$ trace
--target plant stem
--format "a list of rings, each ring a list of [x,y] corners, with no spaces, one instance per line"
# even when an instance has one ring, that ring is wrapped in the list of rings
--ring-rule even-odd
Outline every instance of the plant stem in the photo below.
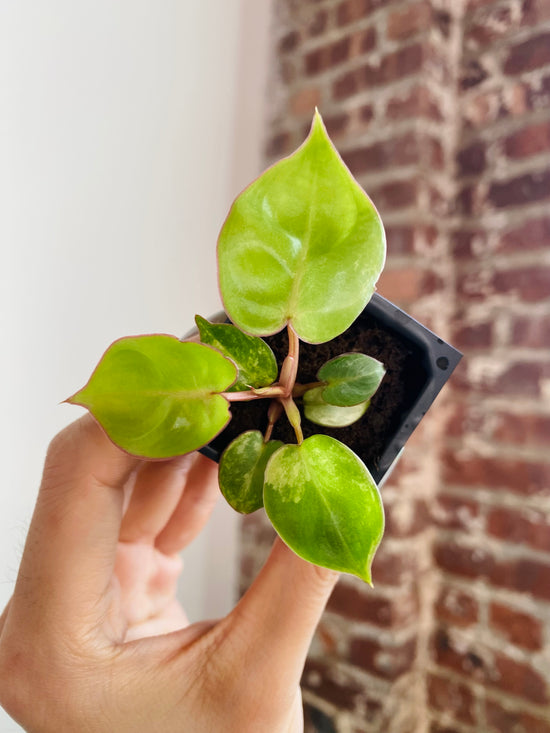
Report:
[[[281,398],[281,402],[283,406],[289,421],[295,432],[298,444],[303,443],[303,433],[301,427],[301,416],[297,406],[291,396]]]
[[[226,399],[231,402],[244,401],[249,401],[257,399],[276,398],[285,395],[285,390],[279,383],[275,383],[269,387],[268,387],[236,392],[223,392],[219,394]]]
[[[291,396],[296,381],[299,359],[299,337],[289,323],[287,327],[289,346],[288,354],[285,359],[282,366],[280,376],[279,383],[285,391],[285,396]]]
[[[266,443],[270,440],[273,430],[275,424],[280,417],[283,411],[283,407],[281,403],[278,399],[273,399],[268,410],[268,424],[264,438],[264,443]]]
[[[313,382],[302,385],[303,384],[296,383],[293,389],[292,393],[292,397],[294,398],[303,396],[306,392],[310,390],[315,388],[320,387],[326,384],[326,382],[319,381]]]

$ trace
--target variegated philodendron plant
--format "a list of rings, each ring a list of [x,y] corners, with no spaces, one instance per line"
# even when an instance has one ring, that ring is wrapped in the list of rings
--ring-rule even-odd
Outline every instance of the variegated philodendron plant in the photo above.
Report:
[[[384,375],[384,365],[361,352],[338,355],[320,367],[316,383],[297,383],[300,340],[317,345],[334,339],[351,325],[370,299],[385,261],[385,236],[378,212],[341,160],[316,112],[308,138],[294,154],[276,163],[238,196],[220,232],[217,252],[221,295],[230,324],[213,324],[197,315],[201,344],[166,335],[149,335],[119,339],[106,351],[85,387],[68,400],[89,409],[113,442],[132,455],[153,459],[165,459],[191,452],[209,443],[229,423],[233,401],[266,399],[267,428],[264,435],[254,425],[230,443],[221,457],[219,471],[221,490],[229,504],[239,512],[250,513],[263,506],[277,533],[298,555],[315,564],[356,575],[370,583],[372,559],[383,534],[384,516],[379,491],[364,463],[346,446],[328,435],[314,435],[303,440],[298,402],[302,400],[304,416],[315,424],[332,427],[350,425],[364,414]],[[287,328],[289,348],[279,371],[273,351],[262,338]],[[287,444],[271,439],[274,424],[285,414],[294,429],[297,443]]]

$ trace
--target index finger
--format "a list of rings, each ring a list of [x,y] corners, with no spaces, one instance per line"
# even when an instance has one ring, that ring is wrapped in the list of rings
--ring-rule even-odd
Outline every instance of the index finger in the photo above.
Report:
[[[43,625],[50,611],[55,610],[56,623],[71,623],[89,617],[91,607],[101,613],[101,604],[111,579],[122,514],[123,487],[140,461],[117,448],[90,415],[86,415],[60,432],[49,446],[40,490],[25,547],[13,599],[18,615],[39,615],[37,619],[27,619]]]

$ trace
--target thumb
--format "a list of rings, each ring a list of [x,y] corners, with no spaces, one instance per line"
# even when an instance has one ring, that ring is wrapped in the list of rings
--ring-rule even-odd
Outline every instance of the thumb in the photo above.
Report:
[[[338,573],[311,564],[300,558],[278,538],[275,542],[269,557],[255,581],[232,612],[235,631],[243,630],[235,635],[243,640],[248,663],[265,665],[265,670],[259,669],[259,673],[268,672],[271,679],[275,676],[287,680],[290,685],[298,685],[307,654],[314,632],[330,595],[338,578]]]

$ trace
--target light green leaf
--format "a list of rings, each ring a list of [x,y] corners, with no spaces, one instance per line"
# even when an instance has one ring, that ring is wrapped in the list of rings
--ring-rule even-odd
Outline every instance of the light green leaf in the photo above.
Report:
[[[325,363],[318,372],[318,379],[327,384],[322,393],[324,401],[334,405],[343,406],[357,405],[371,398],[378,388],[385,374],[385,369],[382,363],[373,358],[361,353],[350,353],[338,356]]]
[[[219,482],[222,493],[230,505],[237,511],[245,514],[252,513],[263,506],[263,492],[265,467],[271,455],[284,444],[279,441],[270,441],[266,444],[261,433],[256,430],[243,433],[231,442],[222,455],[219,467]]]
[[[265,471],[264,498],[265,510],[274,527],[285,543],[301,557],[315,564],[336,570],[351,573],[370,583],[372,559],[383,534],[384,518],[382,503],[375,483],[365,465],[347,446],[328,436],[315,435],[306,439],[301,445],[284,445],[271,458]]]
[[[245,334],[232,324],[212,324],[202,317],[197,315],[195,319],[200,335],[201,341],[217,349],[236,364],[238,369],[238,376],[237,381],[230,391],[239,391],[271,385],[277,379],[278,369],[276,359],[270,347],[260,338]]]
[[[338,406],[326,403],[323,397],[323,387],[316,387],[306,392],[303,396],[305,417],[310,421],[316,424],[328,427],[345,427],[359,420],[365,413],[370,403],[370,400],[351,406]]]
[[[202,344],[183,342],[174,337],[165,335],[153,335],[120,339],[112,344],[102,358],[85,387],[67,401],[88,408],[115,443],[131,454],[151,458],[164,458],[188,453],[208,443],[225,427],[231,418],[228,401],[217,393],[224,391],[234,382],[237,372],[235,365],[216,350]]]
[[[385,236],[380,218],[373,204],[352,176],[329,139],[320,116],[316,112],[309,137],[293,155],[277,163],[241,193],[234,203],[220,234],[218,245],[219,282],[225,309],[232,321],[244,331],[258,336],[279,332],[289,321],[302,341],[317,343],[328,341],[346,330],[361,312],[371,296],[385,260]]]

